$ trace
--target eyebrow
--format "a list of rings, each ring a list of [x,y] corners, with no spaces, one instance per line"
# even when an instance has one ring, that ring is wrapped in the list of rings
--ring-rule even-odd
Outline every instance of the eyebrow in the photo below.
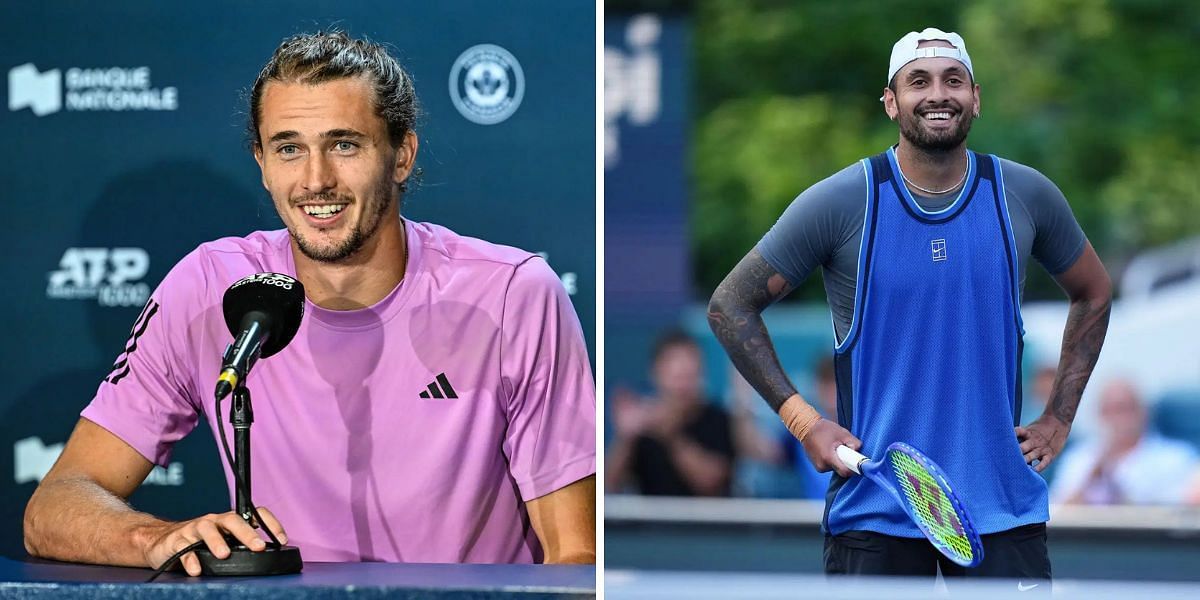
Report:
[[[326,131],[320,134],[320,138],[337,138],[364,139],[368,137],[366,134],[352,129],[340,128]],[[274,134],[268,141],[269,144],[284,141],[292,140],[300,137],[300,132],[293,130],[285,130]]]
[[[918,77],[930,77],[930,72],[923,69],[914,69],[913,71],[909,72],[904,81],[911,81]],[[956,75],[962,75],[967,72],[960,66],[951,66],[942,71],[943,75],[955,74]]]

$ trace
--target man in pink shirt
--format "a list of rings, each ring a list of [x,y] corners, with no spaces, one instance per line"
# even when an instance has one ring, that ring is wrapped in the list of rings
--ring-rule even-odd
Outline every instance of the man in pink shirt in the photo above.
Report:
[[[230,555],[224,532],[257,551],[266,548],[260,535],[233,511],[172,523],[134,510],[124,502],[156,464],[167,465],[173,444],[192,430],[201,418],[233,435],[227,416],[217,416],[211,391],[230,335],[221,314],[222,294],[233,282],[253,273],[271,271],[294,275],[306,288],[305,316],[296,338],[279,354],[259,362],[247,381],[254,395],[253,495],[267,527],[311,561],[493,562],[595,562],[595,391],[580,325],[558,278],[542,259],[528,252],[457,235],[440,226],[403,220],[398,209],[419,148],[413,125],[418,109],[409,75],[380,46],[335,32],[296,36],[282,43],[253,86],[250,109],[254,156],[286,229],[205,243],[173,267],[133,327],[130,342],[84,412],[61,457],[29,501],[25,519],[25,546],[32,555],[71,561],[156,567],[176,552],[201,539],[218,559]],[[190,553],[182,561],[189,574],[200,574],[199,561]]]

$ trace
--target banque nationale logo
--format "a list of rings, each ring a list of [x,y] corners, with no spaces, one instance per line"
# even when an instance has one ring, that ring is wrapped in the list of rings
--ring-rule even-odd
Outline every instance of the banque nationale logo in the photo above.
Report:
[[[10,111],[18,111],[28,107],[38,117],[58,112],[64,108],[69,111],[173,111],[178,109],[178,92],[176,87],[151,88],[151,72],[150,67],[68,68],[63,76],[61,69],[52,69],[41,73],[33,63],[27,63],[8,70],[8,106]]]
[[[450,96],[455,106],[464,117],[477,124],[488,125],[500,123],[507,119],[517,110],[523,98],[525,87],[524,75],[519,63],[513,55],[503,48],[492,44],[481,44],[469,48],[460,55],[451,68],[449,83]]]

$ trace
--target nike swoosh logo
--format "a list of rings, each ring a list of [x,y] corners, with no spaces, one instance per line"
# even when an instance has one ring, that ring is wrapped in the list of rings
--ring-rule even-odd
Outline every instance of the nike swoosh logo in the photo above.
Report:
[[[1027,586],[1020,582],[1018,582],[1017,587],[1018,591],[1021,592],[1027,591],[1036,588],[1040,584],[1032,584]]]

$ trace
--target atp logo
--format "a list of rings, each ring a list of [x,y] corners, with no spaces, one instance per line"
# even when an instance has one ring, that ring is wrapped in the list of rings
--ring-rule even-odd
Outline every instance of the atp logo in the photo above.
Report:
[[[50,272],[48,278],[47,297],[53,299],[95,299],[101,306],[118,307],[144,305],[149,297],[150,289],[148,285],[140,281],[147,274],[150,262],[148,252],[141,248],[68,248],[59,262],[59,270]]]
[[[451,69],[449,83],[451,100],[460,113],[471,122],[483,125],[497,124],[509,118],[518,108],[523,98],[525,86],[523,70],[514,56],[502,47],[490,44],[481,44],[469,48],[458,57]]]
[[[29,107],[35,115],[40,117],[57,112],[62,109],[62,77],[59,69],[53,69],[41,74],[33,63],[27,63],[10,70],[8,74],[8,105],[10,112]]]

